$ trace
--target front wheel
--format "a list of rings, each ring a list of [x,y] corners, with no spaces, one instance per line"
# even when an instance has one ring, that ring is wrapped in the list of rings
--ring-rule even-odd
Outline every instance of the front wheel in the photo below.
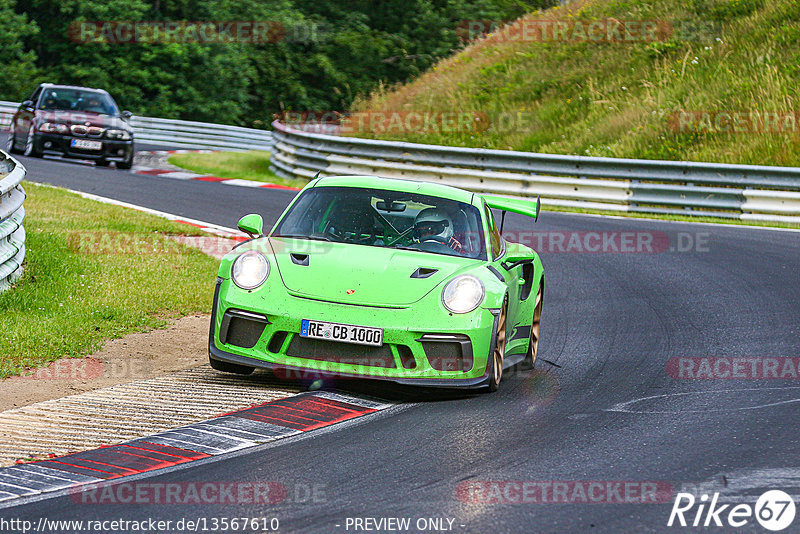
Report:
[[[129,159],[123,162],[117,162],[116,164],[116,168],[119,169],[128,170],[132,168],[133,162],[133,158],[132,155]]]
[[[42,157],[42,152],[36,148],[35,143],[35,138],[34,127],[35,126],[31,125],[27,135],[25,148],[24,155],[30,157]]]
[[[538,352],[538,347],[540,335],[540,327],[543,304],[543,281],[540,281],[539,288],[537,293],[532,322],[530,336],[528,352],[523,362],[523,369],[534,369]]]
[[[491,364],[492,365],[487,388],[489,392],[494,392],[498,390],[503,374],[503,368],[506,343],[507,302],[507,297],[500,311],[497,322],[497,328],[495,334],[495,341]]]
[[[222,361],[209,358],[210,365],[213,369],[224,372],[244,375],[248,375],[254,372],[254,368],[252,367]]]
[[[10,154],[20,153],[15,147],[16,141],[14,130],[10,129],[7,137],[6,144],[6,151]]]

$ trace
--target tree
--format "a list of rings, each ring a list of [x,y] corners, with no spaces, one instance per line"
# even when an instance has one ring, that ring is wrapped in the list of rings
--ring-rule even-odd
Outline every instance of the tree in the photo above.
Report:
[[[27,16],[15,12],[15,0],[0,0],[0,50],[4,51],[0,67],[0,99],[18,101],[29,95],[32,90],[31,83],[36,77],[36,54],[30,50],[26,50],[24,43],[25,38],[36,35],[38,29],[35,23],[30,22]]]

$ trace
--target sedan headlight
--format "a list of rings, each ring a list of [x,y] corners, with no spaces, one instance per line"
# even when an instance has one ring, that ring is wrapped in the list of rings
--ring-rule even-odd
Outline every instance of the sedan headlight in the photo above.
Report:
[[[241,254],[234,262],[232,268],[232,281],[239,287],[246,290],[254,289],[264,283],[269,275],[270,269],[270,265],[267,259],[261,252],[250,250]]]
[[[110,129],[106,131],[107,137],[111,139],[116,139],[125,141],[131,139],[131,135],[128,131],[119,129]]]
[[[63,134],[67,134],[69,130],[66,124],[45,122],[39,126],[39,130],[43,132]]]
[[[473,275],[463,275],[455,278],[448,283],[445,287],[442,294],[442,300],[443,304],[450,312],[462,314],[470,312],[476,309],[484,299],[485,293],[484,287],[481,281]]]

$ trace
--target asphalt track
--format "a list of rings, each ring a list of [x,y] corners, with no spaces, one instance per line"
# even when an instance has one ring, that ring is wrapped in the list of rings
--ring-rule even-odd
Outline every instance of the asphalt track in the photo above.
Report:
[[[219,460],[150,476],[146,482],[277,482],[287,487],[288,498],[279,504],[156,504],[78,505],[67,495],[0,510],[0,519],[160,519],[242,517],[279,518],[282,532],[356,532],[346,518],[397,517],[454,519],[452,532],[665,532],[675,492],[700,485],[728,496],[729,502],[747,502],[767,489],[783,489],[794,496],[800,493],[800,381],[789,379],[679,379],[667,371],[671,357],[779,358],[800,356],[800,232],[593,217],[545,212],[535,227],[522,217],[508,216],[506,232],[644,232],[655,237],[657,252],[593,253],[542,251],[547,281],[540,356],[560,366],[540,362],[532,373],[511,369],[497,394],[467,395],[372,384],[334,383],[326,387],[365,392],[398,402],[398,408],[348,424]],[[231,227],[242,214],[256,211],[272,222],[295,193],[137,175],[126,172],[22,157],[32,179]],[[473,502],[458,490],[475,481],[606,481],[657,482],[672,489],[661,504],[558,502]],[[742,531],[761,531],[753,519]],[[676,250],[690,241],[695,245],[688,251]],[[800,518],[786,531],[799,531]]]

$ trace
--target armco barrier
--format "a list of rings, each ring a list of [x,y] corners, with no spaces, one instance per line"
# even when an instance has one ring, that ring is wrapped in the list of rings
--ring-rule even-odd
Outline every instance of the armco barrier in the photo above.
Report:
[[[800,222],[800,168],[572,156],[430,145],[343,137],[300,130],[275,121],[273,125],[274,144],[272,158],[273,171],[285,177],[312,178],[318,171],[322,175],[365,174],[444,183],[473,191],[513,196],[541,197],[544,204],[605,210],[651,213],[700,215],[763,221]]]
[[[134,132],[134,141],[172,147],[220,150],[269,150],[272,143],[271,131],[210,123],[135,116],[130,119]],[[20,104],[14,102],[0,101],[0,130],[7,131],[11,118]]]
[[[0,150],[0,291],[5,291],[22,274],[22,266],[25,256],[25,231],[23,225],[25,214],[23,203],[26,197],[25,192],[20,184],[26,173],[24,166],[4,152]]]

